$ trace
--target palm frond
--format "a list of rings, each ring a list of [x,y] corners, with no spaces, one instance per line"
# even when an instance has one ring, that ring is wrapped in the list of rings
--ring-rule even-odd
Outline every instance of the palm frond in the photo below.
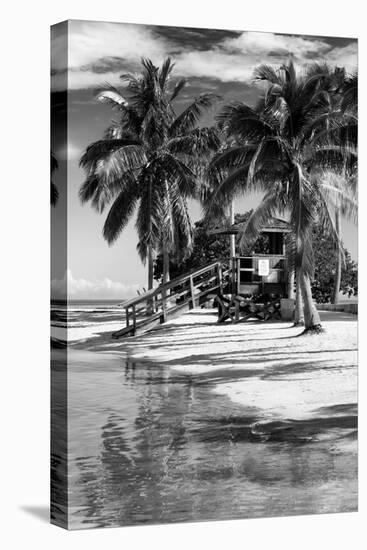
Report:
[[[242,251],[247,246],[251,246],[257,238],[261,229],[275,214],[277,205],[277,194],[276,190],[272,190],[265,195],[260,203],[251,213],[244,228],[238,234],[240,247]]]
[[[352,170],[356,164],[358,159],[358,150],[352,145],[348,146],[347,144],[341,145],[336,145],[331,144],[308,149],[307,157],[305,154],[304,162],[312,167],[313,165],[326,170],[328,169],[336,172],[340,172],[346,169]]]
[[[254,69],[253,77],[255,81],[266,81],[272,84],[276,84],[282,87],[283,81],[279,72],[275,70],[272,66],[266,64],[262,64]]]
[[[260,142],[250,161],[247,176],[247,183],[246,185],[248,189],[251,189],[254,183],[254,178],[257,167],[257,164],[260,159],[263,149],[266,143],[264,137]]]
[[[181,257],[186,255],[189,253],[192,246],[192,237],[193,231],[186,201],[178,185],[175,183],[169,186],[169,198],[171,207],[174,230],[175,252],[181,252]]]
[[[173,122],[169,129],[170,136],[175,137],[185,132],[192,130],[203,114],[203,111],[208,109],[214,105],[214,103],[221,97],[216,94],[209,92],[202,94],[195,99],[192,104],[183,111]]]
[[[242,103],[237,102],[226,106],[223,108],[216,118],[220,127],[224,129],[229,136],[237,136],[241,139],[247,141],[256,140],[273,133],[273,127],[261,118],[260,114],[250,107]]]
[[[163,62],[162,66],[159,71],[159,75],[158,78],[160,86],[162,91],[164,91],[168,82],[169,76],[171,73],[174,67],[175,63],[173,63],[171,59],[169,57]]]
[[[113,183],[107,182],[103,177],[99,177],[94,174],[90,174],[80,188],[79,191],[79,197],[82,203],[83,204],[89,201],[92,207],[99,213],[103,213],[107,205],[111,203],[111,202],[120,191],[123,186],[121,180]],[[125,175],[126,180],[129,175]]]
[[[221,211],[227,207],[232,199],[236,196],[245,192],[248,172],[250,161],[247,161],[239,167],[235,169],[228,175],[221,180],[217,180],[214,185],[211,186],[210,192],[206,193],[206,200],[203,206],[204,208],[205,216],[209,218],[213,217],[215,211],[219,217]]]
[[[169,113],[165,105],[159,103],[156,105],[150,105],[146,113],[141,126],[141,134],[143,142],[148,144],[148,147],[156,149],[162,146],[166,140],[170,118]]]
[[[183,90],[187,83],[187,79],[183,78],[176,83],[172,92],[170,99],[171,102],[175,100],[179,95],[182,90]]]
[[[323,230],[327,234],[331,236],[339,251],[342,259],[344,262],[345,254],[342,239],[337,226],[336,221],[336,217],[338,209],[333,206],[330,201],[328,196],[319,188],[318,191],[318,197],[319,201],[318,206],[318,224]]]
[[[342,94],[341,108],[344,112],[349,111],[353,112],[357,112],[358,106],[358,76],[355,72],[349,79],[347,79],[343,87]]]
[[[357,145],[357,136],[358,118],[352,113],[344,113],[338,109],[332,109],[329,111],[316,113],[308,119],[307,124],[304,125],[303,134],[305,138],[307,146],[312,146],[318,144],[338,143],[343,144],[348,141]]]
[[[139,173],[139,170],[129,170],[127,166],[120,165],[119,159],[112,155],[103,162],[99,161],[94,167],[94,169],[89,171],[86,179],[79,190],[79,197],[82,203],[90,201],[91,205],[97,212],[102,213],[107,205],[126,187],[129,187],[134,180],[136,186],[136,177]]]
[[[248,159],[249,155],[257,149],[257,144],[248,143],[250,144],[241,145],[229,148],[214,155],[208,168],[208,172],[212,177],[216,174],[222,174],[227,172],[227,171],[240,166]]]
[[[97,94],[96,98],[99,102],[109,104],[114,108],[121,109],[128,107],[128,102],[119,92],[115,87],[109,86],[108,89],[103,90]]]
[[[195,194],[196,184],[196,176],[189,166],[172,154],[167,152],[166,154],[156,161],[157,168],[160,174],[160,178],[170,182],[175,182],[180,190],[180,191],[184,197],[192,196]]]
[[[154,184],[158,179],[153,165],[141,173],[139,179],[139,183],[141,190],[141,197],[135,225],[138,233],[139,239],[137,247],[138,252],[144,264],[147,257],[148,247],[157,248],[161,237],[161,197],[160,186]]]
[[[147,158],[143,149],[134,145],[128,145],[116,150],[104,158],[103,161],[96,162],[93,173],[101,179],[103,179],[104,184],[112,189],[116,183],[119,183],[127,173],[139,172],[145,165],[147,161]]]
[[[99,140],[89,145],[80,160],[79,165],[83,168],[88,169],[92,166],[96,165],[98,161],[103,160],[127,146],[133,146],[129,150],[134,158],[130,160],[134,160],[140,158],[139,163],[143,162],[145,156],[141,147],[141,143],[139,140],[127,139],[113,139],[109,140]]]
[[[128,185],[125,186],[114,201],[109,211],[103,227],[103,235],[109,245],[113,244],[129,221],[135,209],[138,200],[135,182],[132,178]]]
[[[88,176],[81,186],[79,190],[79,197],[82,204],[86,203],[92,199],[98,190],[99,184],[99,179],[92,174],[91,176]]]
[[[281,134],[284,129],[287,123],[290,116],[290,110],[287,101],[282,97],[275,97],[268,105],[264,111],[267,120],[272,127],[278,127]]]
[[[280,70],[284,72],[287,85],[291,84],[294,86],[298,84],[297,79],[295,67],[293,62],[291,58],[287,64],[285,64],[281,65]]]
[[[220,146],[220,141],[217,130],[214,128],[196,128],[184,135],[169,140],[166,147],[171,153],[182,154],[189,156],[200,156],[207,155],[218,150]]]
[[[316,185],[319,191],[323,196],[325,203],[329,204],[332,210],[338,210],[343,217],[357,224],[358,208],[357,191],[346,172],[337,173],[333,171],[318,170],[312,175],[316,180]]]

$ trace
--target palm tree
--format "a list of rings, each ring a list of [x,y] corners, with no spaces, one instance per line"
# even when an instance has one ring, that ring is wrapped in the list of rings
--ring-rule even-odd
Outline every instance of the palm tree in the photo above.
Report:
[[[358,112],[358,76],[356,72],[353,73],[345,78],[343,83],[341,92],[342,94],[341,108],[343,112],[348,112],[356,116]]]
[[[317,124],[317,130],[320,135],[319,144],[325,142],[336,147],[357,148],[357,127],[358,123],[357,114],[357,75],[347,76],[344,69],[336,68],[332,70],[327,64],[314,66],[315,75],[322,83],[317,95],[321,98]],[[357,206],[356,196],[357,170],[357,156],[353,154],[350,158],[346,157],[344,165],[335,167],[327,163],[327,169],[317,170],[317,176],[323,183],[321,190],[327,192],[327,202],[331,202],[334,207],[335,230],[338,237],[336,244],[336,267],[332,303],[336,304],[339,300],[339,296],[343,258],[343,249],[340,245],[342,239],[341,228],[341,217],[352,219],[356,222]]]
[[[186,85],[186,79],[179,80],[171,87],[170,78],[174,65],[168,57],[159,69],[148,59],[142,59],[142,71],[140,75],[127,74],[120,76],[126,88],[124,92],[110,86],[98,95],[98,100],[111,104],[119,113],[120,119],[108,128],[103,139],[91,144],[82,156],[80,163],[86,172],[86,179],[80,190],[80,197],[83,203],[89,201],[97,211],[103,212],[106,206],[111,205],[103,227],[103,236],[110,245],[114,243],[135,212],[139,254],[144,264],[148,258],[148,290],[153,286],[153,256],[161,249],[164,257],[164,282],[168,280],[168,255],[190,250],[192,230],[187,208],[187,198],[194,195],[196,191],[195,159],[217,147],[217,135],[210,129],[197,127],[202,112],[213,105],[218,96],[211,93],[201,94],[177,116],[174,103]]]
[[[327,170],[320,170],[314,175],[321,183],[319,191],[325,195],[325,202],[328,206],[330,211],[330,217],[334,216],[336,238],[335,242],[336,256],[336,265],[334,281],[334,287],[331,301],[334,304],[338,304],[340,291],[342,266],[344,262],[344,252],[342,244],[341,217],[351,220],[355,223],[357,222],[357,203],[356,174],[352,175],[347,167],[341,171]]]
[[[347,124],[341,131],[340,139],[347,147],[351,144],[357,147],[358,115],[358,75],[355,73],[348,77],[344,77],[340,91],[340,109],[343,115],[347,114]],[[339,187],[343,187],[344,192],[348,194],[348,201],[343,200],[340,196],[337,197],[335,214],[338,233],[341,239],[340,220],[340,216],[352,219],[357,223],[357,203],[356,199],[357,191],[357,163],[355,157],[353,162],[345,166],[343,172],[343,179],[338,181]],[[342,259],[342,251],[339,247],[337,251],[337,262],[333,301],[334,304],[338,303],[341,279]]]
[[[56,186],[52,180],[52,176],[55,170],[58,169],[58,163],[56,158],[52,151],[51,152],[51,159],[50,157],[51,164],[50,169],[51,173],[50,192],[50,201],[52,206],[56,206],[59,196],[58,190]]]
[[[313,65],[301,76],[297,75],[292,61],[276,70],[268,65],[261,65],[255,71],[255,80],[267,83],[266,93],[253,108],[243,103],[233,103],[223,108],[217,119],[229,136],[234,136],[239,144],[214,157],[209,170],[216,189],[207,205],[209,209],[215,204],[223,202],[237,194],[254,190],[263,192],[264,196],[259,206],[252,212],[241,238],[241,246],[247,244],[257,237],[260,227],[277,213],[288,213],[294,234],[293,245],[290,250],[290,260],[295,266],[302,296],[306,331],[316,331],[321,329],[320,318],[312,299],[311,288],[311,279],[313,275],[313,258],[311,230],[318,217],[322,216],[323,222],[338,241],[334,222],[326,203],[325,193],[320,192],[322,183],[311,180],[310,175],[314,167],[328,166],[339,167],[345,163],[345,156],[354,152],[329,143],[324,136],[321,144],[318,128],[318,117],[322,97],[319,93],[322,83]],[[227,170],[231,171],[230,176],[222,177]]]

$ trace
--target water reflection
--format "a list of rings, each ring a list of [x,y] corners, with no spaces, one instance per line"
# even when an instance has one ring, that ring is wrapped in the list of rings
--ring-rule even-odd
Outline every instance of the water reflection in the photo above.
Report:
[[[67,363],[66,348],[52,351],[51,358],[51,398],[52,402],[51,417],[51,451],[50,474],[50,518],[53,523],[60,526],[66,527],[67,509],[68,502],[67,489],[67,455],[65,451],[67,446],[67,402],[66,398],[67,392]]]
[[[210,384],[196,383],[194,378],[154,366],[122,362],[117,356],[76,351],[69,351],[69,523],[71,528],[79,528],[136,524],[285,515],[355,510],[357,505],[357,463],[355,450],[356,430],[356,415],[346,412],[328,422],[265,423],[258,410],[239,406],[211,391]]]

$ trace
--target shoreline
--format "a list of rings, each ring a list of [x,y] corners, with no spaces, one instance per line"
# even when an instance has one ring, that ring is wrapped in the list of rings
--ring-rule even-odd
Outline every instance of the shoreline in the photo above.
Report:
[[[295,338],[304,330],[287,323],[278,322],[266,323],[250,322],[233,325],[228,323],[218,325],[212,310],[192,310],[169,323],[139,336],[113,341],[106,326],[93,327],[93,337],[73,342],[71,348],[124,355],[130,361],[164,365],[193,379],[210,382],[215,393],[228,396],[232,401],[246,407],[262,408],[264,418],[271,420],[298,421],[329,415],[341,416],[342,409],[352,411],[357,401],[357,320],[355,315],[321,311],[326,333],[309,337]]]

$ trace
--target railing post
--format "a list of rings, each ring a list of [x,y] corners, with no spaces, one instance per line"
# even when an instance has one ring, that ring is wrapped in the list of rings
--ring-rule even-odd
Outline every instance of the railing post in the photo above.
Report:
[[[223,280],[222,271],[222,267],[221,263],[218,262],[217,266],[218,274],[218,282],[219,286],[220,294],[223,294]]]
[[[167,318],[167,291],[165,290],[163,291],[161,291],[162,307],[162,321],[165,322],[166,322]]]
[[[192,303],[192,308],[195,308],[195,290],[193,281],[193,277],[191,275],[189,280],[190,282],[191,301]]]
[[[236,273],[236,258],[232,256],[231,261],[230,271],[231,275],[231,284],[230,284],[232,296],[237,294]]]
[[[129,324],[129,319],[130,315],[129,312],[129,308],[127,307],[125,308],[126,320],[126,325],[128,328]]]
[[[133,322],[133,332],[135,336],[136,330],[136,306],[134,305],[132,306]]]
[[[154,299],[152,298],[148,298],[147,300],[146,309],[146,313],[148,316],[152,314],[154,311]]]

